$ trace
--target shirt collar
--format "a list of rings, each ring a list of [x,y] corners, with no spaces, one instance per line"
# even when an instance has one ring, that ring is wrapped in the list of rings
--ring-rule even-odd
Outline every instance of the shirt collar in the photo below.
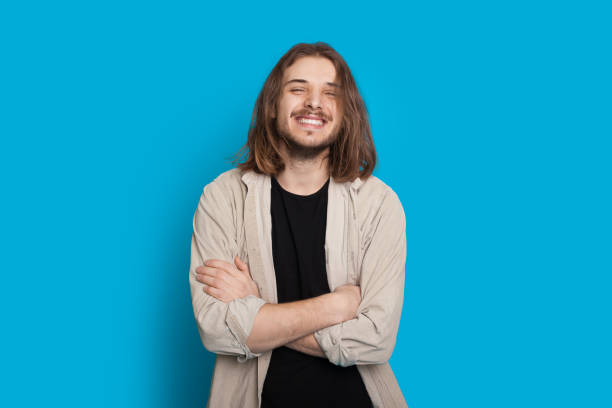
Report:
[[[244,183],[248,186],[252,186],[254,183],[261,182],[270,176],[259,173],[257,173],[251,170],[249,170],[243,173],[241,178]],[[338,185],[347,185],[352,190],[357,191],[363,185],[363,181],[359,177],[355,178],[352,182],[343,183],[339,183],[335,181],[333,177],[331,177],[330,182]]]

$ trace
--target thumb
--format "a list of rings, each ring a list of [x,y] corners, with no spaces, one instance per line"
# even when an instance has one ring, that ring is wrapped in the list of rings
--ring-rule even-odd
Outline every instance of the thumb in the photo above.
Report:
[[[248,272],[248,265],[241,260],[238,256],[235,256],[234,260],[235,264],[240,271],[249,273]],[[250,276],[250,273],[249,274]]]

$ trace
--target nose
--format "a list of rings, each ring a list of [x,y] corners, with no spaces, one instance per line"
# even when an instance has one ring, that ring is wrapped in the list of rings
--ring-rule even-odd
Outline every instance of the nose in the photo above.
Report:
[[[305,102],[305,106],[311,109],[320,109],[321,107],[321,103],[317,93],[315,92],[310,92],[306,98]]]

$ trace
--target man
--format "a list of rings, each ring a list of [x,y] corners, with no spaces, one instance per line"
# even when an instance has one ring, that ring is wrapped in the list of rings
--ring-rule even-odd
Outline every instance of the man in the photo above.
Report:
[[[326,43],[297,44],[282,57],[269,75],[257,100],[248,137],[245,160],[237,168],[224,173],[204,188],[194,219],[189,278],[196,322],[205,348],[217,355],[209,399],[209,407],[407,407],[388,361],[394,347],[402,308],[406,247],[404,211],[395,192],[371,174],[377,161],[366,109],[350,71],[342,57]]]

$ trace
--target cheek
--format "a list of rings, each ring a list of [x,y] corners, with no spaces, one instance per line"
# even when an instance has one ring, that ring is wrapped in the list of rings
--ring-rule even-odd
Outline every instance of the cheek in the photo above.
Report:
[[[331,114],[336,122],[340,121],[342,117],[343,113],[341,108],[334,104],[331,104],[328,111]]]
[[[326,103],[325,106],[330,113],[336,114],[341,110],[341,106],[339,102],[335,99],[331,98],[328,98]]]
[[[287,100],[286,99],[280,101],[278,112],[281,117],[288,119],[292,112],[293,106],[295,105],[291,102],[293,101]]]

